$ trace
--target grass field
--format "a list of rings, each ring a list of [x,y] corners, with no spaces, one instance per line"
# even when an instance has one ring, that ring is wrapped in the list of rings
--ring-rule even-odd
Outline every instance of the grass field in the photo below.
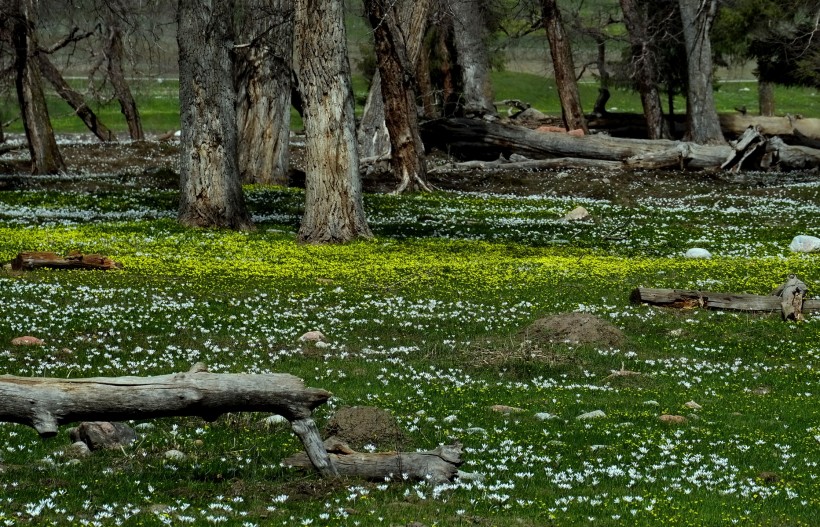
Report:
[[[209,424],[194,418],[170,418],[135,424],[140,437],[134,446],[77,459],[66,453],[67,431],[46,442],[21,425],[0,424],[0,525],[410,525],[592,525],[679,526],[732,525],[811,526],[820,523],[820,409],[817,405],[820,327],[816,316],[801,324],[782,322],[778,315],[661,309],[629,304],[629,293],[636,285],[766,294],[790,272],[798,273],[814,292],[820,287],[820,256],[791,254],[787,247],[794,234],[820,234],[820,186],[813,182],[764,189],[678,179],[675,189],[649,173],[624,201],[546,195],[526,197],[457,192],[410,196],[367,195],[365,209],[376,238],[343,246],[302,246],[294,241],[304,196],[299,190],[248,187],[246,193],[259,229],[251,233],[183,229],[175,222],[176,192],[139,188],[138,179],[87,174],[80,178],[96,190],[0,191],[0,259],[8,260],[21,250],[104,252],[125,265],[116,272],[49,271],[0,274],[0,373],[65,377],[166,374],[205,361],[213,372],[290,372],[335,395],[315,416],[321,427],[336,407],[368,405],[390,410],[405,432],[410,451],[460,441],[464,446],[464,470],[484,477],[437,487],[405,481],[321,481],[314,475],[280,466],[300,446],[286,426],[265,424],[265,415],[235,413]],[[520,332],[541,316],[570,312],[592,313],[625,332],[626,342],[615,347],[534,340]],[[564,223],[561,216],[579,203],[591,211],[594,222]],[[329,339],[324,349],[298,343],[297,337],[307,330],[321,330]],[[13,348],[9,340],[28,333],[46,340],[43,347]],[[696,244],[713,252],[712,260],[686,260],[683,252]],[[602,178],[607,174],[561,171],[543,177]],[[658,420],[663,413],[685,416],[685,424],[669,425]],[[597,409],[606,416],[584,421],[577,416]],[[508,415],[491,410],[494,404],[521,409]],[[169,448],[185,452],[185,460],[166,459]],[[641,375],[609,377],[621,367]]]
[[[133,87],[145,130],[154,133],[164,133],[179,128],[178,80],[147,80],[135,82]],[[525,73],[504,71],[492,73],[496,99],[519,99],[548,114],[560,114],[560,108],[553,80],[541,76]],[[801,114],[805,117],[820,117],[820,97],[815,89],[778,86],[775,90],[778,114]],[[718,112],[733,112],[741,106],[747,107],[752,114],[757,110],[757,83],[751,81],[719,83],[715,95]],[[54,128],[59,133],[74,133],[87,131],[82,122],[74,116],[71,109],[53,93],[49,95],[49,106]],[[641,113],[642,109],[638,95],[629,90],[615,88],[610,91],[612,95],[608,105],[609,111]],[[127,131],[127,127],[115,100],[106,104],[93,106],[102,121],[111,128],[120,132]],[[581,99],[586,108],[590,109],[597,96],[598,85],[591,82],[580,83]],[[361,112],[368,88],[366,80],[360,76],[354,76],[353,81],[354,94],[359,105],[357,112]],[[15,100],[0,101],[0,117],[6,122],[18,113]],[[293,129],[301,129],[301,120],[296,110],[291,110]],[[22,123],[18,119],[11,123],[7,131],[22,133]],[[685,99],[677,96],[675,104],[677,114],[685,111]],[[73,81],[81,89],[81,81]]]

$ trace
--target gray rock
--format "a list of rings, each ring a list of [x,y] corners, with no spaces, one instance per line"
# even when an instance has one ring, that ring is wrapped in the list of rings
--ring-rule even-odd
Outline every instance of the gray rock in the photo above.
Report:
[[[79,426],[70,430],[69,433],[71,440],[76,443],[80,441],[86,444],[91,450],[106,449],[116,449],[128,446],[135,441],[137,436],[135,430],[123,423],[117,422],[82,422]]]
[[[279,424],[288,424],[288,420],[283,416],[276,414],[271,415],[262,420],[261,423],[267,426],[273,426]]]
[[[563,219],[566,221],[584,221],[590,219],[591,217],[590,213],[583,206],[579,206],[574,209],[566,214]]]
[[[176,449],[172,449],[164,452],[164,457],[169,460],[176,461],[180,461],[185,460],[187,456],[182,452]]]
[[[820,250],[820,238],[806,235],[799,235],[794,237],[788,248],[793,252],[808,253]]]
[[[684,257],[688,259],[709,259],[713,256],[711,254],[708,250],[701,248],[691,248],[685,252]]]
[[[155,424],[148,422],[144,422],[142,423],[138,423],[133,427],[137,430],[146,431],[151,430],[155,428]]]
[[[559,416],[546,412],[539,412],[534,415],[536,419],[543,420],[550,420],[555,419]]]
[[[577,419],[583,420],[594,419],[605,418],[606,414],[601,410],[597,410],[589,412],[580,415],[575,418]]]
[[[472,427],[465,430],[467,434],[477,434],[486,435],[487,431],[483,428],[479,427]]]
[[[87,444],[82,441],[76,441],[67,447],[65,452],[69,457],[74,458],[78,458],[85,457],[91,454],[91,450],[89,448]]]

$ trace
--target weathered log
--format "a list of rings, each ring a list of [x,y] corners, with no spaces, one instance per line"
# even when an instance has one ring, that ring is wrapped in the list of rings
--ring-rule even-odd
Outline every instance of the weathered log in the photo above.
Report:
[[[532,159],[546,159],[560,157],[607,160],[621,162],[626,167],[644,167],[659,168],[670,166],[693,169],[719,169],[726,161],[740,154],[740,160],[747,151],[739,151],[727,144],[707,145],[667,140],[649,140],[622,138],[599,135],[576,137],[563,133],[540,132],[516,125],[463,118],[448,118],[429,121],[422,125],[422,137],[427,148],[438,148],[463,159],[491,160],[516,154]],[[765,141],[765,150],[770,156],[761,156],[761,164],[775,164],[782,169],[804,169],[820,166],[820,151],[806,147],[788,145],[776,138],[772,138]],[[763,142],[763,138],[751,144],[757,149]]]
[[[19,377],[7,375],[0,376],[0,421],[13,422],[33,427],[42,438],[57,435],[58,425],[78,421],[109,421],[177,416],[198,416],[211,422],[224,413],[253,411],[277,413],[289,420],[293,431],[302,441],[312,465],[324,476],[337,475],[336,470],[323,446],[318,430],[311,417],[313,410],[327,401],[331,394],[325,390],[305,387],[302,380],[289,374],[216,374],[205,371],[204,365],[197,364],[189,372],[149,377],[122,376],[72,379]]]
[[[501,158],[494,161],[468,161],[443,165],[427,171],[431,174],[452,172],[458,170],[480,169],[487,170],[505,169],[528,170],[538,170],[560,168],[589,168],[615,170],[623,168],[622,162],[594,159],[568,158],[562,158],[531,160],[508,161]]]
[[[105,270],[122,269],[122,264],[114,261],[108,257],[98,254],[89,254],[71,253],[64,257],[62,257],[52,252],[21,252],[11,262],[12,269],[16,271],[27,271],[41,268],[66,269]]]
[[[359,477],[375,481],[383,481],[387,478],[398,480],[408,479],[418,481],[427,481],[434,485],[449,482],[459,473],[458,467],[462,462],[461,458],[462,446],[458,443],[446,446],[440,446],[431,451],[415,452],[395,452],[363,453],[354,451],[345,443],[332,436],[324,441],[324,446],[340,475]],[[285,465],[301,468],[309,468],[311,464],[305,453],[298,453],[284,460]]]
[[[782,315],[785,320],[794,320],[801,321],[805,319],[802,312],[804,305],[804,301],[808,291],[807,285],[793,274],[790,274],[786,282],[771,292],[771,295],[780,298],[781,302]]]
[[[719,310],[728,310],[774,312],[782,310],[782,298],[778,296],[735,293],[728,293],[675,289],[662,289],[638,287],[632,291],[630,298],[632,303],[644,303],[657,306],[679,308],[694,308],[698,307]],[[804,299],[802,305],[803,311],[820,311],[820,300],[814,299]]]

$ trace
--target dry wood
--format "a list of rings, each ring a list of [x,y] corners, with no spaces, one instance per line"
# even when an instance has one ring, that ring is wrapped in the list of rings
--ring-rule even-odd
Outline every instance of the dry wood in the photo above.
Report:
[[[516,125],[461,118],[431,120],[422,125],[422,137],[427,148],[437,148],[461,158],[490,161],[515,154],[532,159],[545,159],[562,157],[616,161],[627,167],[645,167],[652,168],[675,167],[694,169],[718,169],[728,161],[732,167],[743,161],[747,168],[765,168],[771,165],[784,169],[805,169],[820,166],[820,150],[799,146],[789,146],[776,137],[765,138],[753,131],[753,137],[739,144],[747,149],[739,150],[728,144],[704,145],[679,141],[618,138],[602,135],[576,137],[563,133],[540,132]],[[751,161],[751,149],[760,149],[760,155],[754,157],[757,167]]]
[[[177,416],[199,416],[211,422],[225,412],[259,411],[276,413],[288,419],[294,432],[299,436],[314,467],[324,476],[337,474],[324,448],[317,428],[311,417],[313,409],[326,402],[331,394],[325,390],[305,387],[302,380],[289,374],[209,374],[201,364],[197,364],[189,372],[149,377],[104,377],[75,379],[19,377],[6,375],[0,376],[0,421],[13,422],[33,427],[43,438],[57,435],[58,425],[78,421],[109,421]]]
[[[659,306],[679,308],[694,308],[698,307],[721,310],[758,311],[771,312],[781,311],[782,298],[778,296],[735,293],[728,293],[675,289],[662,289],[638,287],[631,294],[630,300],[634,303],[645,303]],[[803,300],[802,311],[820,311],[820,300],[814,299]]]
[[[345,443],[332,436],[324,441],[324,446],[340,475],[360,477],[370,480],[383,481],[387,478],[398,480],[406,479],[429,482],[434,485],[451,481],[459,473],[458,468],[462,461],[461,456],[462,448],[460,444],[438,447],[431,451],[417,452],[398,452],[364,453],[354,451]],[[296,467],[310,467],[311,463],[305,453],[298,453],[284,460],[284,464]]]
[[[23,252],[18,254],[16,258],[11,261],[12,269],[16,271],[27,271],[41,268],[66,269],[109,270],[122,268],[122,264],[118,263],[107,257],[99,254],[88,254],[72,253],[63,257],[51,252]]]

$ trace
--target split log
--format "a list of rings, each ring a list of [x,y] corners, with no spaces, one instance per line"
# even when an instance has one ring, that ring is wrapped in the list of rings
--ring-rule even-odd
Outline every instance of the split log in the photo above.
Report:
[[[804,305],[804,299],[808,292],[807,285],[793,274],[790,274],[787,281],[774,290],[771,295],[780,298],[782,313],[784,320],[794,320],[801,321],[805,319],[802,312]]]
[[[11,266],[14,271],[27,271],[41,268],[66,269],[107,270],[118,269],[122,269],[122,264],[114,261],[108,257],[98,254],[89,254],[71,253],[64,257],[62,257],[52,252],[23,252],[18,254],[16,258],[11,261]]]
[[[458,443],[447,446],[440,446],[431,451],[415,452],[398,452],[364,453],[354,451],[345,443],[332,436],[324,441],[324,446],[340,475],[359,477],[374,481],[384,481],[386,477],[396,480],[409,479],[417,481],[427,481],[434,485],[449,482],[459,474],[458,467],[461,463],[462,446]],[[285,465],[301,468],[308,468],[312,465],[305,453],[299,453],[283,460]]]
[[[674,289],[661,289],[637,287],[631,294],[630,299],[632,303],[644,303],[657,306],[677,308],[694,308],[699,307],[708,309],[745,311],[754,312],[771,312],[782,311],[784,298],[779,296],[713,292],[705,291]],[[802,299],[802,311],[820,311],[820,299]]]
[[[0,375],[0,421],[13,422],[33,427],[41,437],[52,437],[57,434],[59,425],[77,421],[110,421],[177,416],[198,416],[211,422],[224,413],[253,411],[277,413],[289,420],[292,428],[302,442],[312,465],[323,476],[337,475],[336,470],[323,445],[318,429],[311,417],[313,410],[327,401],[331,394],[325,390],[305,387],[302,380],[289,374],[223,374],[207,373],[203,364],[197,364],[189,372],[149,377],[122,376],[72,379],[19,377],[7,375]]]
[[[449,118],[429,121],[422,125],[422,137],[427,148],[438,148],[463,159],[491,160],[516,154],[532,159],[545,159],[562,157],[605,160],[622,162],[625,167],[648,166],[654,168],[675,167],[694,169],[718,169],[730,159],[737,156],[737,150],[728,144],[708,145],[667,140],[646,140],[614,137],[599,135],[576,137],[563,133],[538,132],[524,127],[509,124],[462,118]],[[805,147],[790,146],[773,138],[766,142],[765,148],[780,169],[803,169],[820,166],[820,151]],[[757,149],[759,141],[754,144]]]

